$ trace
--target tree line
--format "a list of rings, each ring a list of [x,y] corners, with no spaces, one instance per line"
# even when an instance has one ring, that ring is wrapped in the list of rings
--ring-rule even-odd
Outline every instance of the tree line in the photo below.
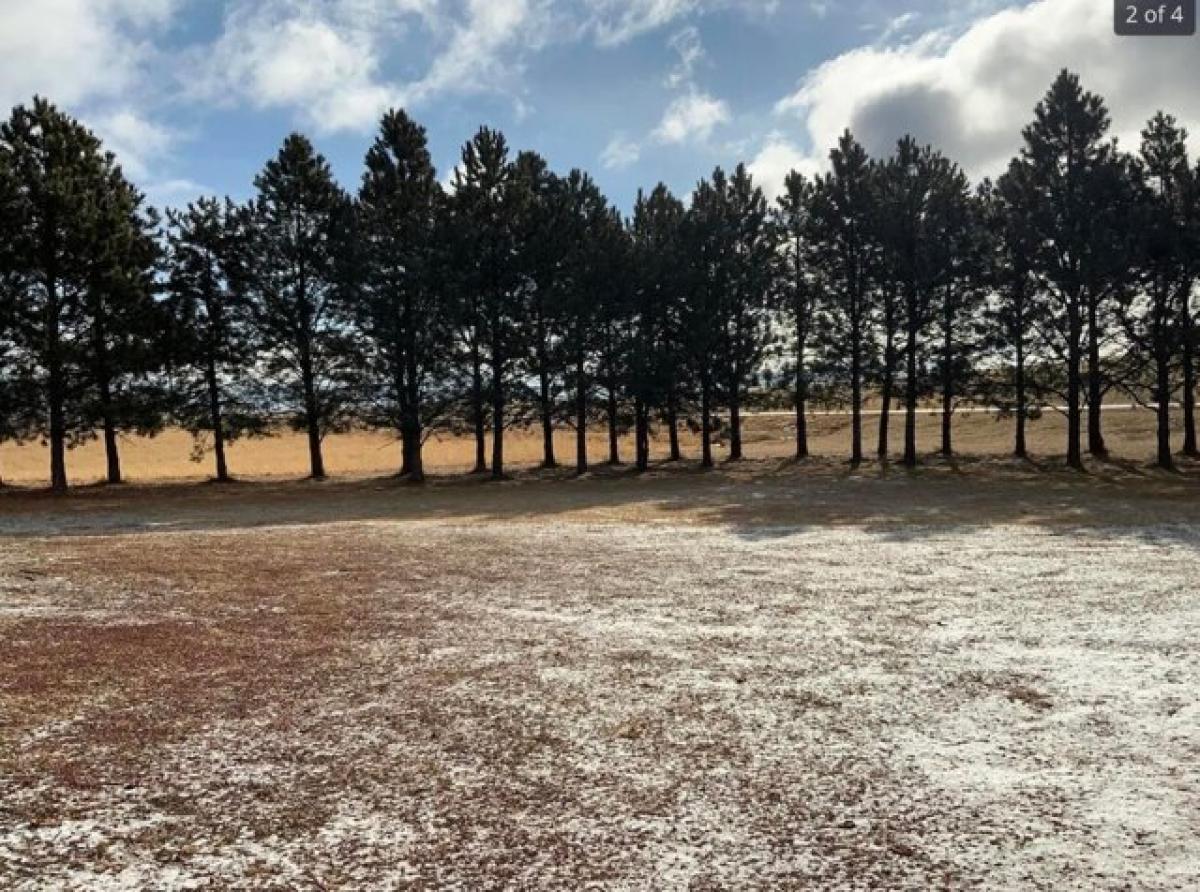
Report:
[[[1065,403],[1068,465],[1082,468],[1084,451],[1105,455],[1102,402],[1117,391],[1157,411],[1158,465],[1173,467],[1172,413],[1182,412],[1184,454],[1196,457],[1197,276],[1200,259],[1200,167],[1189,158],[1186,131],[1162,111],[1149,120],[1135,155],[1117,146],[1104,102],[1064,70],[1037,106],[1018,154],[999,178],[972,185],[963,170],[934,147],[903,137],[888,158],[871,158],[849,131],[840,138],[824,175],[788,174],[780,197],[770,202],[744,165],[701,179],[686,203],[661,184],[639,195],[627,219],[584,171],[556,174],[536,152],[513,152],[500,132],[484,127],[466,144],[448,187],[438,181],[423,129],[402,110],[384,115],[355,195],[344,190],[307,138],[293,133],[260,172],[247,203],[206,197],[160,216],[89,130],[39,97],[0,124],[0,439],[49,443],[51,488],[67,488],[67,450],[88,439],[103,438],[109,483],[121,482],[119,436],[179,425],[194,434],[196,459],[212,453],[217,480],[229,480],[228,444],[288,426],[307,435],[312,477],[324,477],[323,443],[328,434],[362,426],[396,432],[402,476],[423,480],[422,446],[444,430],[474,437],[476,472],[505,475],[505,433],[517,426],[541,429],[544,467],[558,467],[553,431],[573,429],[576,472],[588,471],[587,431],[606,431],[609,462],[620,462],[620,437],[632,431],[637,468],[648,468],[652,435],[664,431],[672,460],[681,460],[680,429],[699,432],[703,466],[713,465],[712,439],[720,426],[733,461],[742,457],[743,412],[766,394],[785,394],[795,410],[797,458],[808,456],[807,414],[813,403],[849,406],[851,463],[865,460],[864,402],[875,398],[882,407],[874,453],[889,457],[889,416],[904,413],[903,463],[917,465],[916,418],[923,404],[941,407],[941,452],[953,453],[953,414],[965,402],[994,406],[1015,417],[1014,455],[1025,456],[1027,422]]]

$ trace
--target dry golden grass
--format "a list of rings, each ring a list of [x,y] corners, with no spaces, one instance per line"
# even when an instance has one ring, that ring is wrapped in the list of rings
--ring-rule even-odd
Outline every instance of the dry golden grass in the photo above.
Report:
[[[199,463],[191,461],[192,441],[188,434],[174,429],[153,438],[123,437],[120,456],[129,481],[203,480],[212,473],[211,455]],[[230,468],[235,475],[249,479],[303,477],[307,472],[307,445],[304,436],[288,432],[271,438],[237,443],[230,450]],[[399,446],[394,437],[378,431],[329,436],[325,445],[326,466],[331,475],[354,477],[379,476],[395,472],[399,463]],[[1135,462],[1150,461],[1154,452],[1154,417],[1149,411],[1120,409],[1105,414],[1105,430],[1113,456]],[[1011,452],[1014,421],[985,415],[959,415],[954,421],[955,449],[963,455],[1000,456]],[[745,451],[750,458],[786,458],[792,454],[794,433],[793,421],[784,415],[749,416],[745,430]],[[48,477],[48,451],[42,444],[0,445],[0,474],[7,483],[44,486]],[[426,444],[426,468],[437,475],[469,472],[474,460],[474,441],[466,437],[438,437]],[[842,416],[814,416],[810,421],[810,446],[815,456],[837,458],[848,452],[850,419]],[[1029,448],[1037,456],[1058,456],[1065,452],[1065,420],[1056,413],[1050,413],[1028,427]],[[537,430],[510,430],[505,441],[506,462],[514,469],[537,466],[541,460],[541,436]],[[69,453],[68,468],[73,484],[100,482],[104,474],[103,447],[93,441]],[[918,441],[921,451],[932,454],[940,446],[940,418],[924,415],[919,420]],[[557,458],[566,465],[574,461],[574,433],[564,430],[556,435]],[[589,456],[596,463],[608,458],[607,436],[598,428],[589,438]],[[866,417],[864,450],[871,456],[875,452],[878,418]],[[903,445],[903,417],[894,415],[890,428],[893,453]],[[682,439],[686,456],[697,457],[700,440],[685,431]],[[653,445],[654,458],[666,457],[666,438],[661,430]],[[633,441],[627,436],[620,441],[623,460],[632,459]],[[722,444],[715,450],[718,458],[726,454]]]

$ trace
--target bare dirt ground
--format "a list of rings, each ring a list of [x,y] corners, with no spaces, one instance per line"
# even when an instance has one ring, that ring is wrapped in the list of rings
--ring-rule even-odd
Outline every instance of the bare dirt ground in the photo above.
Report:
[[[644,478],[616,472],[576,481],[532,472],[500,485],[442,479],[421,490],[384,480],[94,488],[61,500],[30,492],[0,494],[0,889],[594,888],[599,889],[1180,889],[1200,886],[1200,595],[1200,469],[1165,475],[1129,461],[1093,465],[1088,475],[997,459],[962,460],[908,473],[872,466],[852,474],[837,462],[752,461],[708,474],[662,467]]]

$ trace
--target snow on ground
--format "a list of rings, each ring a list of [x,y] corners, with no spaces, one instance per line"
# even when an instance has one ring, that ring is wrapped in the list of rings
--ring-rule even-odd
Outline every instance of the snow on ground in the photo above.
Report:
[[[39,540],[0,561],[0,629],[13,679],[28,678],[66,657],[52,649],[34,656],[42,623],[58,623],[49,640],[80,648],[97,629],[127,624],[116,662],[63,677],[85,694],[44,708],[0,680],[0,887],[16,889],[527,888],[668,889],[828,888],[1177,889],[1200,887],[1200,599],[1197,589],[1200,531],[1193,527],[720,527],[630,524],[373,522],[309,527],[109,537],[99,543]],[[175,663],[134,631],[162,627],[192,651]],[[164,565],[122,581],[120,567],[152,542]],[[101,578],[83,571],[99,547],[112,557]],[[260,591],[251,558],[278,588]],[[118,736],[115,715],[136,730]]]

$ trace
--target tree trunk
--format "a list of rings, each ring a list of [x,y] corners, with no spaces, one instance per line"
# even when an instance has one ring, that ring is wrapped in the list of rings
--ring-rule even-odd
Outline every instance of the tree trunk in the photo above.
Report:
[[[639,397],[635,402],[635,443],[636,465],[639,472],[644,472],[648,470],[650,454],[649,435],[649,411],[646,402]]]
[[[542,468],[551,469],[558,467],[554,450],[553,429],[553,416],[550,389],[549,375],[543,367],[539,374],[539,393],[543,442],[543,457]]]
[[[106,464],[106,480],[109,485],[120,485],[123,481],[120,461],[116,427],[112,413],[112,404],[111,391],[107,380],[102,380],[100,384],[100,392],[102,419],[102,433],[105,450]]]
[[[890,414],[894,391],[894,383],[896,359],[896,345],[897,311],[895,295],[887,300],[884,319],[885,335],[884,366],[881,384],[881,405],[877,447],[877,455],[880,461],[886,462],[890,451]]]
[[[914,298],[909,305],[905,351],[906,364],[905,413],[905,441],[903,461],[905,466],[911,468],[916,467],[918,460],[916,438],[917,406],[918,400],[918,371],[919,329]]]
[[[1170,377],[1170,354],[1159,341],[1156,360],[1156,369],[1157,464],[1161,469],[1171,470],[1175,467],[1171,449],[1170,424],[1170,406],[1172,397]]]
[[[1200,456],[1200,448],[1197,441],[1197,430],[1195,413],[1196,374],[1195,339],[1195,323],[1191,313],[1185,308],[1183,315],[1184,328],[1183,333],[1183,383],[1182,402],[1184,433],[1183,455],[1194,458]]]
[[[544,314],[539,307],[537,315],[537,355],[540,416],[543,440],[543,455],[542,468],[547,469],[557,468],[553,437],[553,411],[547,342],[546,323]]]
[[[740,374],[735,372],[730,391],[730,450],[729,461],[740,461],[743,457],[741,413],[741,391]]]
[[[213,434],[213,444],[216,469],[216,481],[224,483],[230,480],[226,456],[220,393],[217,375],[216,364],[210,356],[206,366],[205,373],[208,395],[210,423]]]
[[[587,439],[587,390],[585,376],[586,371],[584,358],[579,356],[576,363],[576,475],[586,474],[588,470]]]
[[[492,480],[504,480],[504,444],[505,414],[504,369],[505,359],[498,335],[493,338],[492,351],[492,410],[493,432],[492,469]],[[493,320],[493,331],[499,331],[499,320]]]
[[[706,372],[702,375],[701,386],[701,423],[702,449],[701,468],[707,469],[714,467],[711,444],[712,425],[711,420],[711,386]]]
[[[796,458],[801,461],[809,456],[809,451],[807,427],[807,413],[808,383],[804,355],[806,347],[804,333],[798,336],[797,349],[797,364],[795,398],[796,422]]]
[[[1068,428],[1067,465],[1078,470],[1083,470],[1081,442],[1081,323],[1078,302],[1073,300],[1068,307],[1068,402],[1067,413]]]
[[[1103,391],[1101,375],[1097,301],[1093,298],[1089,298],[1088,308],[1088,450],[1093,456],[1102,457],[1107,455],[1106,445],[1102,434],[1102,411]]]
[[[47,337],[48,371],[47,392],[49,408],[50,470],[52,492],[63,495],[68,489],[66,462],[65,384],[62,363],[56,291],[56,286],[52,280],[48,286],[51,296],[47,313]]]
[[[486,424],[483,387],[482,361],[477,343],[473,343],[471,348],[472,360],[472,397],[475,445],[475,464],[473,473],[479,474],[487,472],[486,449]]]
[[[118,485],[122,483],[122,477],[116,427],[113,415],[113,405],[107,346],[104,324],[104,309],[101,302],[94,306],[93,332],[94,368],[100,404],[102,433],[106,460],[106,482],[111,485]]]
[[[1015,364],[1016,428],[1014,451],[1015,458],[1023,459],[1027,458],[1026,430],[1028,411],[1026,391],[1024,333],[1022,325],[1019,321],[1015,340],[1016,351]]]
[[[950,295],[946,294],[946,309],[943,321],[944,334],[942,363],[943,367],[943,401],[941,425],[941,455],[947,459],[953,456],[952,423],[954,405],[954,375],[953,330],[954,318]]]
[[[324,480],[326,475],[323,458],[318,404],[315,389],[315,384],[313,372],[307,365],[302,372],[304,392],[307,436],[310,458],[310,477],[314,480]]]
[[[851,368],[852,433],[851,456],[850,463],[854,467],[861,465],[863,459],[862,440],[862,336],[860,320],[854,319],[852,323]]]
[[[682,460],[682,455],[679,436],[678,399],[676,391],[672,388],[668,394],[666,420],[668,429],[669,447],[669,461],[678,462]]]
[[[889,309],[886,325],[885,364],[881,386],[881,408],[878,435],[877,454],[880,461],[886,461],[889,453],[890,413],[894,389],[895,343],[894,312]]]
[[[612,386],[608,390],[607,403],[607,413],[609,448],[609,458],[608,463],[613,466],[621,465],[619,450],[618,414],[617,398]]]

